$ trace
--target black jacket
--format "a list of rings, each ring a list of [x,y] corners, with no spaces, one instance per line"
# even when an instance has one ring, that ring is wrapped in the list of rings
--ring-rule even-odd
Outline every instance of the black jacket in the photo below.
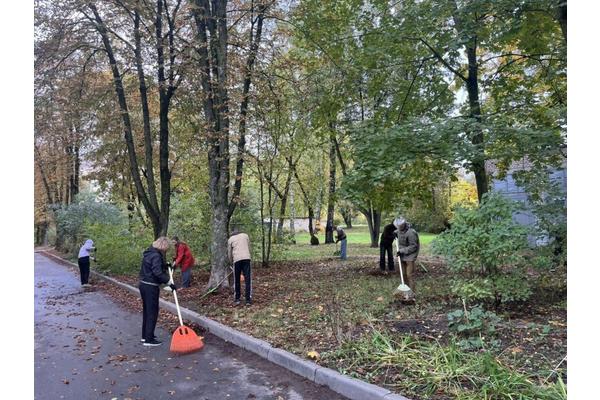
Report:
[[[164,284],[170,280],[168,273],[166,271],[167,267],[162,253],[158,249],[151,247],[144,251],[139,275],[140,281],[143,281],[147,283]]]
[[[380,237],[380,245],[389,246],[391,246],[396,237],[395,233],[396,229],[395,225],[393,224],[387,224],[383,229],[383,231]]]

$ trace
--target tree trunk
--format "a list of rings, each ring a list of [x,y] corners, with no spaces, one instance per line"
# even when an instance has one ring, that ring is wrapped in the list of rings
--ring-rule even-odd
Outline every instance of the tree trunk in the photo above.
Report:
[[[294,193],[293,180],[290,184],[290,234],[291,242],[292,244],[296,244],[295,235],[295,214]]]
[[[335,201],[336,183],[336,158],[335,135],[334,133],[330,133],[330,144],[329,159],[330,163],[329,176],[329,189],[328,204],[327,215],[326,232],[325,243],[334,243],[333,232],[333,225]]]
[[[229,287],[229,283],[226,278],[229,272],[229,265],[227,244],[228,238],[228,221],[227,217],[228,207],[226,200],[221,202],[213,203],[213,210],[211,232],[211,255],[213,265],[221,266],[221,268],[212,268],[211,273],[207,287],[211,289],[219,287]]]
[[[469,102],[470,115],[477,123],[481,122],[481,111],[479,98],[478,77],[478,68],[476,51],[477,47],[476,38],[473,38],[471,42],[467,47],[467,56],[469,64],[469,74],[466,82]],[[475,175],[477,189],[479,202],[481,202],[483,195],[488,192],[488,180],[485,168],[485,156],[483,132],[479,126],[477,126],[471,136],[471,141],[477,148],[477,154],[471,162],[473,171]]]
[[[280,215],[277,227],[276,236],[276,241],[279,243],[283,243],[283,227],[287,205],[288,198],[291,184],[291,180],[293,175],[293,166],[289,165],[288,175],[286,179],[286,183],[280,201],[281,199],[280,211]]]
[[[381,218],[381,212],[373,209],[366,209],[360,208],[359,210],[365,217],[367,221],[368,225],[371,242],[370,248],[376,248],[380,246],[378,242],[380,230]]]
[[[347,229],[351,229],[352,227],[352,220],[351,209],[347,207],[340,207],[340,213],[341,213],[345,223]]]

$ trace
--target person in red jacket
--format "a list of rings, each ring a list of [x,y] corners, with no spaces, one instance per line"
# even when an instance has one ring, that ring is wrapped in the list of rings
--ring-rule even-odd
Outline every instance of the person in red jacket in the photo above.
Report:
[[[188,245],[184,242],[180,241],[178,237],[174,235],[173,240],[175,243],[175,255],[173,265],[174,268],[180,267],[182,272],[182,287],[186,288],[190,287],[191,283],[191,269],[195,262],[194,258]]]

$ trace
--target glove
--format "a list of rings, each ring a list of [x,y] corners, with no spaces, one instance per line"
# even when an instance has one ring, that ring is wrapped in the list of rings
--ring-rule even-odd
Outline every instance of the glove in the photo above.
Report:
[[[401,250],[400,250],[396,252],[397,256],[400,256],[404,254],[405,253]]]
[[[176,285],[173,283],[168,283],[162,288],[166,291],[170,292],[177,289]]]

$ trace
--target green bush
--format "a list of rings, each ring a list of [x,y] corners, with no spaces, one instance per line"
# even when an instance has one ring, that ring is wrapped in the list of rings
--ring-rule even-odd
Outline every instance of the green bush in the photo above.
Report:
[[[90,195],[80,195],[77,201],[65,207],[55,209],[56,223],[57,228],[55,245],[58,249],[72,254],[76,257],[79,248],[87,238],[84,228],[86,223],[118,224],[124,221],[125,217],[117,207],[113,204],[95,201],[94,197]]]
[[[131,274],[139,271],[143,251],[150,246],[153,240],[153,236],[152,229],[137,225],[133,225],[131,230],[126,224],[114,224],[93,223],[84,225],[87,236],[93,239],[97,248],[96,253],[97,261],[97,267],[99,270],[113,274]]]
[[[211,211],[208,199],[206,193],[201,193],[194,193],[177,195],[173,196],[171,203],[170,220],[169,228],[170,236],[177,235],[179,239],[185,242],[189,245],[193,255],[198,262],[202,259],[207,260],[210,258],[211,218]]]
[[[448,267],[456,276],[453,282],[453,292],[469,302],[494,301],[497,306],[502,302],[527,299],[531,293],[528,280],[523,278],[525,262],[524,251],[527,247],[527,229],[515,222],[512,217],[517,205],[497,194],[486,194],[479,207],[472,209],[459,209],[454,216],[451,229],[439,235],[433,243],[432,248],[435,253],[446,256]]]

